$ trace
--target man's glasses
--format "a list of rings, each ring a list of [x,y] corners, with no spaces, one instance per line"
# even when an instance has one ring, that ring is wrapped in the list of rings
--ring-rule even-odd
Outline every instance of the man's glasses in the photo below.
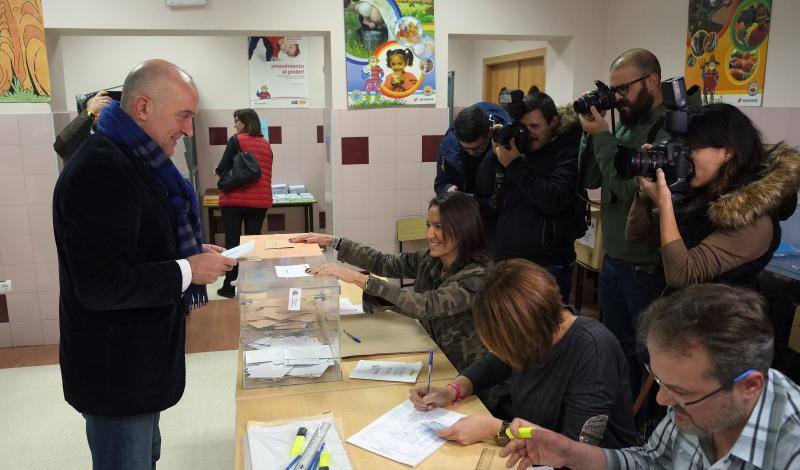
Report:
[[[722,386],[698,399],[687,402],[683,401],[679,396],[680,394],[671,389],[668,385],[663,384],[660,378],[655,375],[651,370],[649,364],[645,364],[645,368],[659,386],[672,395],[677,403],[683,408],[699,403],[713,396],[722,391],[731,387],[751,374],[757,370],[753,369],[749,369],[742,373],[731,381],[729,384]]]
[[[630,86],[636,83],[644,80],[650,76],[650,74],[641,77],[630,82],[611,87],[612,90],[621,95],[625,96],[628,94]]]

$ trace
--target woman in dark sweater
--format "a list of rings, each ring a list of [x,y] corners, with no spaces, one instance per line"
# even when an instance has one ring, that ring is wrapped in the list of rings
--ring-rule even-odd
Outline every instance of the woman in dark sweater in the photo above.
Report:
[[[416,387],[409,392],[416,409],[425,410],[452,404],[510,378],[511,414],[553,429],[576,440],[580,438],[600,444],[607,448],[621,448],[634,444],[636,435],[633,419],[626,359],[615,337],[599,322],[576,314],[563,304],[554,278],[546,270],[531,262],[519,258],[500,262],[487,277],[484,288],[477,298],[473,308],[475,328],[490,352],[469,367],[445,387],[432,387],[427,395],[425,386]],[[438,431],[440,437],[466,444],[493,439],[500,445],[505,445],[508,421],[486,416],[467,416],[452,426]],[[591,419],[600,426],[584,426]]]

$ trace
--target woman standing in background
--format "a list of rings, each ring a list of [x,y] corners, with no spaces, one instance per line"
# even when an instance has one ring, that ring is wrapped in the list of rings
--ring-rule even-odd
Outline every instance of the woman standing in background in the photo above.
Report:
[[[261,169],[261,176],[258,180],[232,189],[227,192],[221,191],[219,200],[225,232],[225,246],[229,249],[238,245],[244,222],[244,235],[256,235],[261,233],[261,228],[267,211],[272,205],[272,196],[271,183],[273,154],[269,143],[263,136],[259,117],[253,109],[241,109],[234,112],[234,119],[236,134],[229,139],[221,160],[214,172],[221,177],[232,167],[235,154],[241,152],[249,152],[256,158]],[[235,290],[231,283],[238,277],[238,266],[226,273],[224,284],[217,292],[220,297],[234,298]]]

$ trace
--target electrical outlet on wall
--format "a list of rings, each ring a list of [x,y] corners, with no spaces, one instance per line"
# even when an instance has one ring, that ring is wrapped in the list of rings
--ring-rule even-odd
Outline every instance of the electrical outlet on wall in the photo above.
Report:
[[[0,281],[0,294],[4,294],[8,293],[12,291],[12,284],[11,280],[4,280]]]

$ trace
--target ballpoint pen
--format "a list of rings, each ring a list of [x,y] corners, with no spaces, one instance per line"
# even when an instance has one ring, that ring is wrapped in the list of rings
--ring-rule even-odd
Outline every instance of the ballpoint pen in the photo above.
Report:
[[[344,333],[354,341],[357,343],[361,343],[361,339],[351,334],[345,330],[343,330]]]
[[[434,352],[432,349],[429,353],[429,361],[428,376],[426,392],[426,395],[430,393],[430,387],[433,364]]]

